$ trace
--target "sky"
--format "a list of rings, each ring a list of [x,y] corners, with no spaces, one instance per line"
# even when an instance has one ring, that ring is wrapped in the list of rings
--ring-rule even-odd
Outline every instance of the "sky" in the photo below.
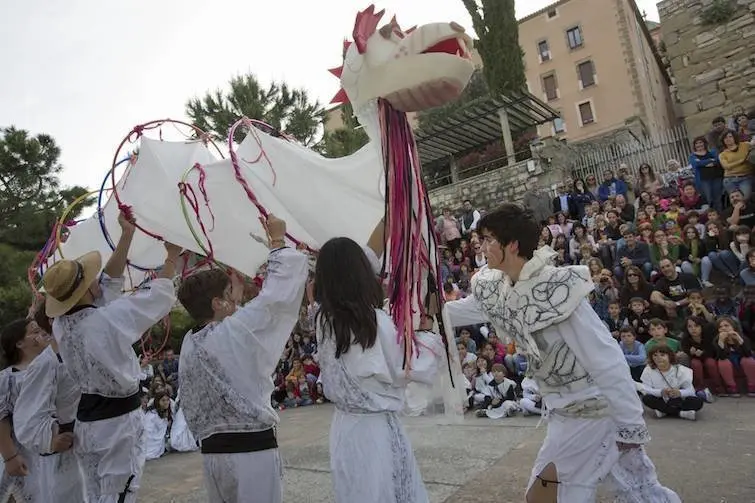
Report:
[[[53,136],[62,150],[63,184],[98,188],[107,172],[118,144],[134,125],[161,118],[185,119],[184,106],[187,99],[224,86],[232,76],[252,72],[264,83],[282,80],[295,87],[302,87],[323,104],[328,104],[339,88],[337,80],[325,70],[339,65],[343,39],[351,34],[355,13],[368,5],[369,0],[280,0],[272,2],[217,0],[140,0],[118,1],[86,0],[28,0],[4,2],[0,9],[0,127],[13,126]],[[377,9],[385,8],[388,16],[395,14],[403,27],[442,21],[455,21],[472,31],[471,20],[461,0],[376,0]],[[525,16],[551,4],[554,0],[517,0],[517,17]],[[641,11],[646,11],[650,20],[659,20],[654,0],[636,0]]]

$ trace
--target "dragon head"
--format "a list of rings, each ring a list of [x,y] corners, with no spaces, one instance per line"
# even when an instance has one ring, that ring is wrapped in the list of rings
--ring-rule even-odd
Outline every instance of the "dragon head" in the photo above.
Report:
[[[351,102],[355,109],[373,99],[382,98],[388,100],[395,109],[406,112],[418,111],[435,107],[456,99],[466,86],[474,70],[470,55],[472,40],[457,23],[432,23],[402,31],[394,16],[390,22],[377,29],[385,11],[375,12],[374,5],[357,14],[353,34],[353,41],[344,41],[343,66],[329,70],[341,80],[342,88],[331,103]]]

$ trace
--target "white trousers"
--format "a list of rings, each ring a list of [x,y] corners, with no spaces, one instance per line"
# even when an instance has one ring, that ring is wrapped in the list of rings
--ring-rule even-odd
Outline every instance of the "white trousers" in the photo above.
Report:
[[[221,454],[202,454],[204,469],[205,483],[208,496],[208,503],[282,503],[282,478],[283,474],[282,465],[278,449],[267,450],[247,453]]]
[[[81,461],[89,503],[136,503],[145,461],[143,442],[144,430],[142,409],[137,409],[129,413],[115,418],[90,422],[76,421],[74,450]]]
[[[47,503],[63,503],[80,502],[84,503],[88,501],[85,488],[83,472],[78,457],[72,449],[61,453],[48,456],[40,456],[38,463],[41,481],[40,490],[43,495],[41,501]]]
[[[603,482],[614,495],[616,503],[681,503],[680,498],[672,491],[662,486],[657,479],[655,467],[643,448],[620,452],[616,442],[616,426],[612,418],[568,418],[552,413],[549,418],[547,434],[534,465],[528,488],[539,481],[535,478],[552,462],[558,473],[558,503],[595,503],[598,486]]]

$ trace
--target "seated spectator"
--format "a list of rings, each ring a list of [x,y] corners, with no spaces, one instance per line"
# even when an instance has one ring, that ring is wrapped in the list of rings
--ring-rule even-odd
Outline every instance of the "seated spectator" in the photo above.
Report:
[[[687,298],[687,292],[691,290],[701,290],[700,282],[691,274],[684,272],[678,272],[671,259],[665,258],[660,261],[659,265],[662,275],[655,283],[655,290],[651,295],[650,302],[666,309],[667,315],[671,318],[676,318],[678,308],[686,306],[689,302]]]
[[[468,328],[462,328],[459,332],[459,336],[457,340],[458,343],[462,343],[467,346],[467,350],[471,353],[476,354],[477,350],[477,345],[475,341],[471,337],[471,330]]]
[[[686,307],[682,309],[682,317],[686,318],[690,316],[702,318],[707,322],[710,323],[715,321],[715,316],[711,313],[708,310],[704,303],[704,299],[701,290],[690,290],[687,297],[688,303]]]
[[[464,405],[465,412],[468,409],[473,409],[475,404],[474,400],[475,392],[474,386],[476,370],[476,360],[475,363],[467,363],[462,365],[462,373],[464,378],[464,382],[466,395],[466,402]]]
[[[706,224],[706,232],[703,238],[704,245],[713,266],[717,270],[724,274],[728,279],[735,279],[739,273],[740,267],[739,262],[734,254],[729,248],[729,243],[726,238],[726,231],[722,229],[719,223],[709,218]]]
[[[740,396],[735,377],[735,370],[741,371],[746,379],[749,396],[755,397],[755,361],[749,339],[745,338],[737,331],[735,322],[731,318],[723,317],[716,321],[717,339],[714,347],[721,377],[726,387],[728,396],[735,397]]]
[[[317,349],[316,343],[310,335],[304,334],[302,337],[301,351],[304,356],[308,355],[312,355],[316,353]]]
[[[736,227],[733,233],[734,237],[730,244],[731,251],[737,259],[739,263],[739,269],[746,267],[745,258],[750,249],[750,239],[751,228],[741,225]]]
[[[608,303],[607,316],[603,321],[607,326],[613,337],[618,341],[619,339],[619,330],[627,324],[626,318],[621,315],[621,308],[618,300],[613,300]]]
[[[489,382],[488,387],[491,399],[487,409],[482,409],[477,411],[477,417],[487,417],[496,419],[510,416],[520,409],[517,400],[515,392],[516,388],[516,383],[506,377],[506,370],[504,365],[496,363],[492,367],[492,371],[493,379]]]
[[[684,242],[688,255],[685,259],[692,264],[694,275],[701,278],[703,286],[712,288],[713,284],[709,281],[713,266],[711,260],[708,256],[704,241],[701,239],[695,226],[688,224],[684,228],[683,232],[684,236]]]
[[[629,309],[627,315],[627,326],[631,328],[637,340],[642,344],[647,343],[650,339],[650,320],[649,303],[641,297],[632,297],[629,302]]]
[[[700,222],[700,215],[697,211],[693,210],[686,214],[686,225],[690,225],[696,229],[698,234],[698,238],[702,239],[704,235],[706,230],[704,225]]]
[[[492,363],[488,359],[483,356],[477,358],[476,367],[477,368],[473,383],[474,392],[473,399],[473,406],[477,409],[487,409],[492,402],[492,392],[489,388],[489,385],[493,378],[492,374],[487,370],[492,367]]]
[[[540,395],[539,388],[535,380],[526,376],[521,383],[523,397],[520,399],[519,404],[521,409],[525,415],[531,414],[540,415],[542,414],[542,396]]]
[[[172,347],[168,346],[164,349],[163,360],[158,366],[158,373],[162,376],[165,383],[171,386],[176,390],[179,388],[178,377],[178,371],[179,361],[175,357],[175,353]]]
[[[309,382],[306,377],[302,375],[298,379],[295,395],[297,399],[297,406],[308,406],[313,404],[316,397],[314,393],[314,383]]]
[[[702,208],[707,202],[697,191],[694,184],[695,183],[687,182],[683,187],[679,202],[685,213],[694,210],[701,210]]]
[[[674,352],[666,346],[660,345],[649,351],[648,356],[648,363],[641,377],[642,385],[642,400],[644,405],[654,411],[656,417],[661,418],[666,416],[677,417],[688,420],[695,420],[697,411],[702,410],[703,402],[695,393],[693,383],[692,371],[684,366],[677,364]]]
[[[633,266],[641,269],[645,277],[649,279],[652,268],[650,249],[647,244],[638,240],[635,233],[631,230],[626,230],[623,236],[624,244],[617,252],[617,262],[614,271],[617,279],[622,280],[628,267]]]
[[[646,364],[646,351],[643,344],[636,340],[634,331],[631,327],[627,326],[620,329],[620,341],[619,343],[628,365],[633,379],[639,383]]]
[[[724,211],[722,215],[726,226],[733,230],[738,226],[742,225],[752,228],[755,224],[755,205],[745,197],[742,190],[738,189],[733,189],[729,192],[729,198],[731,206]],[[750,177],[748,174],[748,181]]]
[[[681,256],[679,244],[671,244],[665,231],[658,229],[654,234],[654,241],[650,248],[650,255],[653,266],[656,270],[660,270],[662,260],[669,260],[675,267],[679,267],[682,272],[692,275],[693,271],[692,264],[686,260],[686,258]]]
[[[631,299],[636,298],[640,298],[645,301],[649,302],[654,289],[652,285],[648,284],[645,277],[640,268],[633,266],[629,266],[626,270],[623,284],[620,291],[620,304],[625,307],[629,305]]]
[[[693,372],[693,383],[698,396],[708,402],[712,402],[712,395],[705,383],[706,376],[714,385],[714,391],[719,394],[724,392],[713,345],[715,336],[715,326],[701,317],[693,316],[686,319],[685,328],[682,335],[681,346],[683,352],[688,355],[690,366]]]
[[[467,345],[460,341],[457,345],[459,356],[460,364],[462,365],[462,369],[467,363],[476,364],[477,357],[475,354],[468,352]]]
[[[716,317],[726,316],[734,318],[738,317],[738,307],[731,295],[728,287],[724,286],[719,286],[714,289],[713,299],[706,306],[709,312],[710,312]]]
[[[650,332],[651,338],[645,345],[646,352],[649,354],[653,348],[660,345],[664,345],[670,348],[674,353],[678,353],[680,350],[680,344],[678,340],[668,337],[668,328],[665,321],[656,318],[650,319]]]
[[[301,376],[306,377],[301,358],[297,357],[292,360],[292,365],[291,369],[286,377],[286,383],[290,382],[296,384]]]
[[[314,384],[317,380],[320,374],[320,369],[311,354],[305,354],[302,359],[302,366],[305,378],[310,384]]]

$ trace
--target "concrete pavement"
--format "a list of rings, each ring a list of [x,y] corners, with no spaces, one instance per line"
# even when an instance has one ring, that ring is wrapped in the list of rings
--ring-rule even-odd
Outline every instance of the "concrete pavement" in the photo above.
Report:
[[[545,433],[545,425],[537,430],[538,417],[518,417],[496,420],[467,417],[462,424],[443,425],[426,418],[408,418],[404,419],[432,503],[521,503],[532,463]],[[654,439],[648,450],[657,467],[662,482],[678,492],[685,503],[755,503],[755,398],[727,399],[706,406],[695,423],[674,419],[647,418]],[[282,411],[279,432],[280,448],[286,469],[284,501],[295,503],[319,503],[332,501],[328,451],[328,434],[332,408],[327,404],[297,409]],[[139,501],[143,503],[190,503],[206,501],[202,485],[201,457],[198,453],[172,454],[146,464]]]

